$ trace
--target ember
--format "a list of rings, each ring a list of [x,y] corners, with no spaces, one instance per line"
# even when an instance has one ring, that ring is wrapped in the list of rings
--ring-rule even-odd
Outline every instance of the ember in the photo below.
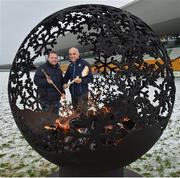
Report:
[[[66,117],[60,116],[55,120],[54,126],[44,126],[45,129],[52,130],[58,130],[62,131],[66,134],[70,129],[70,124],[69,126],[70,121],[74,119],[79,117],[79,113],[75,112],[77,111],[69,110],[64,111],[63,114],[64,115],[66,115]],[[65,114],[64,114],[65,112],[67,113]],[[69,111],[67,112],[65,111]]]
[[[37,25],[25,39],[21,45],[16,55],[11,68],[8,87],[10,104],[13,115],[18,126],[23,135],[31,146],[47,159],[61,167],[73,167],[69,174],[71,174],[78,166],[80,171],[92,169],[103,170],[126,166],[140,157],[152,147],[162,134],[170,118],[173,109],[175,98],[175,88],[173,72],[170,64],[170,59],[163,45],[157,35],[143,22],[138,18],[123,10],[109,6],[99,5],[81,5],[68,8],[53,14]],[[97,73],[94,77],[92,84],[89,88],[90,95],[89,108],[88,113],[75,112],[67,101],[62,102],[61,115],[57,118],[56,114],[49,112],[44,112],[41,106],[40,97],[38,93],[39,89],[33,86],[33,82],[30,73],[32,64],[34,65],[37,59],[41,56],[46,56],[51,49],[56,49],[57,44],[63,48],[64,42],[60,39],[71,33],[76,39],[77,45],[85,49],[83,53],[88,56],[92,56],[93,61],[92,65],[97,69]],[[146,60],[146,56],[154,58],[156,62],[155,64],[148,64]],[[162,64],[158,62],[157,58],[161,58]],[[160,75],[165,72],[164,76]]]
[[[95,108],[93,102],[91,102],[91,106],[89,106],[89,111],[85,114],[80,113],[78,110],[74,111],[71,106],[71,105],[66,102],[64,106],[63,105],[64,110],[61,110],[62,114],[56,119],[53,126],[44,126],[45,129],[55,131],[61,132],[65,134],[66,134],[71,130],[77,131],[78,133],[83,134],[87,134],[89,130],[87,126],[82,124],[82,126],[80,123],[86,120],[89,120],[90,124],[90,129],[94,130],[96,129],[95,124],[96,126],[99,121],[104,121],[104,126],[102,130],[99,134],[104,134],[102,133],[108,134],[112,132],[114,128],[121,130],[123,133],[122,135],[126,135],[124,133],[128,133],[135,125],[133,121],[127,116],[119,117],[117,113],[112,113],[112,108],[106,104],[100,109]],[[119,138],[117,142],[116,140],[116,144],[119,142]]]

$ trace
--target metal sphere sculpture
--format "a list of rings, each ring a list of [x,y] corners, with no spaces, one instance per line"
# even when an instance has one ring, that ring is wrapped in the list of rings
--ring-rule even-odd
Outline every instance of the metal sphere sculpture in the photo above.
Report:
[[[91,165],[101,167],[119,167],[127,165],[134,161],[145,153],[154,145],[161,135],[169,120],[172,112],[175,98],[175,88],[173,72],[171,67],[170,60],[163,45],[158,37],[147,24],[135,16],[123,10],[114,7],[102,5],[80,5],[67,8],[59,11],[46,18],[41,22],[30,32],[21,45],[16,55],[10,72],[8,88],[10,106],[15,120],[21,132],[30,145],[40,154],[50,161],[58,165],[65,166],[82,166],[87,167]],[[94,116],[81,115],[70,123],[70,130],[66,133],[56,130],[46,131],[43,126],[47,124],[52,124],[57,116],[55,114],[42,112],[38,98],[37,90],[33,83],[31,76],[31,71],[37,58],[43,55],[47,55],[54,47],[57,43],[57,39],[69,33],[76,35],[78,43],[84,47],[90,46],[90,50],[93,54],[94,58],[94,66],[97,72],[91,85],[90,90],[92,102],[98,107],[103,106],[111,109],[107,112],[97,112]],[[151,64],[146,61],[145,56],[152,58],[157,62]],[[83,128],[85,132],[79,132],[77,128]]]

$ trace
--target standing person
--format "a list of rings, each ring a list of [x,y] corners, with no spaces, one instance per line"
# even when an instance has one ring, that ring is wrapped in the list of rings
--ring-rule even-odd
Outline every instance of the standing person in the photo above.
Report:
[[[88,108],[88,84],[93,81],[93,75],[92,75],[89,63],[84,60],[80,58],[79,50],[77,48],[73,47],[69,49],[69,58],[71,63],[69,65],[64,77],[64,88],[68,88],[68,84],[67,84],[69,80],[74,80],[74,82],[69,87],[71,95],[72,103],[74,110],[80,109],[81,112],[86,113]],[[88,68],[88,72],[86,76],[82,77],[82,72],[85,67]]]
[[[48,55],[48,59],[46,63],[40,66],[37,70],[34,77],[34,82],[37,86],[38,95],[41,103],[42,110],[46,112],[52,112],[58,115],[59,113],[59,108],[61,107],[60,102],[61,97],[65,98],[65,93],[63,89],[63,79],[62,72],[58,63],[58,56],[56,52],[55,51],[51,51]],[[55,84],[61,93],[61,95],[54,86],[53,83]]]

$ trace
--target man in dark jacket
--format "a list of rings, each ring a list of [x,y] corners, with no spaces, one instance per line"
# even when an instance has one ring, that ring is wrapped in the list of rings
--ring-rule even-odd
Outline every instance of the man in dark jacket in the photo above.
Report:
[[[76,110],[79,109],[81,112],[86,113],[88,108],[88,84],[93,81],[93,75],[92,75],[89,63],[84,60],[80,58],[80,55],[78,49],[73,47],[69,49],[69,54],[70,62],[71,62],[69,65],[64,78],[64,88],[68,88],[68,84],[67,84],[70,79],[70,81],[74,80],[74,83],[71,84],[69,88],[70,90],[73,108]],[[85,67],[88,67],[88,72],[86,76],[82,76],[82,72]]]
[[[38,68],[35,74],[34,78],[34,82],[37,86],[38,95],[41,103],[42,110],[46,112],[52,112],[56,114],[59,114],[60,102],[60,98],[65,96],[63,88],[63,79],[62,72],[58,63],[58,56],[56,52],[55,51],[51,51],[48,56],[48,58],[47,62]],[[59,93],[58,90],[54,87],[53,83],[54,83],[62,94]]]

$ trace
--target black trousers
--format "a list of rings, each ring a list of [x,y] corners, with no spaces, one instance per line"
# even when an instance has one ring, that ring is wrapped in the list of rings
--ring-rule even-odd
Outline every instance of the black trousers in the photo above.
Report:
[[[45,112],[51,112],[55,114],[59,115],[59,110],[61,106],[60,102],[58,101],[59,102],[55,102],[51,104],[44,102],[41,103],[42,111]]]
[[[82,113],[87,113],[88,109],[88,92],[84,94],[79,96],[75,96],[71,95],[72,102],[73,108],[73,109]]]

